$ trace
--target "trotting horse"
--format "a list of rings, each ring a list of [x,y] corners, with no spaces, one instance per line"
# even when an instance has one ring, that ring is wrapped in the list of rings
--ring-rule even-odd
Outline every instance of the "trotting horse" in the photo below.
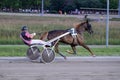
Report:
[[[72,48],[74,54],[76,54],[76,46],[79,45],[80,45],[86,49],[90,52],[92,56],[95,56],[88,46],[87,47],[84,43],[83,37],[83,33],[86,31],[91,34],[93,33],[92,27],[88,20],[85,21],[74,26],[75,32],[78,34],[74,36],[76,37],[74,37],[70,34],[65,36],[61,38],[60,37],[60,41],[58,41],[66,44],[69,44]],[[47,32],[43,32],[45,33],[41,34],[40,39],[43,40],[47,39],[50,40],[67,32],[68,32],[69,29],[65,29],[67,30],[54,30]],[[55,52],[62,56],[62,58],[63,56],[65,60],[66,59],[66,55],[65,57],[62,53],[59,52],[58,48],[58,44],[56,44],[55,47]]]

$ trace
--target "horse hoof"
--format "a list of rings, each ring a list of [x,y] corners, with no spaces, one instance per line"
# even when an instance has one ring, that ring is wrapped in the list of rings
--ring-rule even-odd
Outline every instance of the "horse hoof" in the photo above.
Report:
[[[68,60],[66,59],[68,58],[64,57],[65,60]]]
[[[73,52],[69,50],[66,50],[67,53],[72,54],[73,54]]]
[[[92,57],[96,57],[96,55],[92,55]]]

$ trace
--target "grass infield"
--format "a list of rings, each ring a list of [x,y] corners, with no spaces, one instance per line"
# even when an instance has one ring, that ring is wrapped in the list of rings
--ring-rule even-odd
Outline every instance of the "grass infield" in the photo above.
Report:
[[[26,56],[26,52],[28,48],[27,46],[23,45],[1,45],[0,48],[0,56]],[[120,56],[120,46],[119,45],[115,46],[109,46],[107,49],[106,46],[89,46],[92,51],[93,51],[96,56]],[[70,54],[65,51],[67,50],[71,50],[70,46],[62,45],[60,45],[59,48],[62,53],[67,56],[90,56],[90,53],[85,49],[80,46],[77,46],[77,55]]]

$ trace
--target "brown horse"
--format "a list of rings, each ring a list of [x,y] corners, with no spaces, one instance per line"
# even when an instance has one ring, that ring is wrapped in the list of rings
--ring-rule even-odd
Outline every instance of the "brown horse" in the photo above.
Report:
[[[58,41],[66,44],[69,44],[72,48],[74,54],[76,54],[76,46],[79,45],[80,45],[86,49],[90,52],[92,56],[95,56],[91,50],[90,49],[90,48],[85,45],[83,41],[84,41],[83,38],[83,32],[87,31],[88,33],[92,34],[93,32],[91,24],[87,21],[89,20],[85,21],[79,24],[75,25],[74,30],[75,28],[75,32],[78,34],[73,37],[71,34],[65,36],[61,38],[60,37],[60,41]],[[50,40],[67,32],[68,32],[69,29],[65,30],[53,30],[48,32],[44,32],[43,35],[42,33],[40,39],[43,40],[47,39]],[[66,58],[66,56],[65,56],[59,52],[58,48],[58,44],[56,45],[55,46],[55,52],[59,54],[63,57],[64,57],[65,60]]]

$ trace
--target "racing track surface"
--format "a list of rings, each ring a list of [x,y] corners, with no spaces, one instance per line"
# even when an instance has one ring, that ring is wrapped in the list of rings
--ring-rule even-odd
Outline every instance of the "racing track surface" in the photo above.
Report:
[[[31,61],[25,57],[0,57],[0,80],[120,80],[120,57],[111,57],[107,56],[109,57],[68,57],[67,61],[60,57],[56,57],[54,61],[54,62],[48,64],[40,63],[38,62],[40,61]]]

